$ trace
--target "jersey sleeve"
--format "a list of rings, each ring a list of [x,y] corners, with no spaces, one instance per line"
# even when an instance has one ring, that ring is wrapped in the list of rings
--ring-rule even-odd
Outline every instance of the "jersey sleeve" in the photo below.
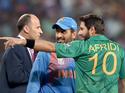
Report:
[[[121,65],[120,72],[120,76],[118,77],[123,78],[125,78],[125,50],[123,54],[123,59]]]
[[[67,44],[56,43],[55,45],[57,57],[60,58],[75,58],[83,54],[84,52],[84,48],[85,44],[84,40],[77,40],[72,42],[71,42]]]

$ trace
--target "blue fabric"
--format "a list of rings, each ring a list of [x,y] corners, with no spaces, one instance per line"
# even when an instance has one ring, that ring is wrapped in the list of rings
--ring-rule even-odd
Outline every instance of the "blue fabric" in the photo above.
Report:
[[[57,20],[56,24],[55,24],[51,27],[54,29],[58,26],[62,28],[64,30],[73,29],[71,30],[77,31],[78,27],[77,29],[77,24],[74,19],[73,19],[70,17],[64,17],[60,18],[59,20]]]
[[[39,52],[33,65],[32,71],[31,72],[29,81],[27,89],[27,93],[75,93],[75,64],[74,59],[71,58],[57,59],[55,53],[49,53],[43,52]]]

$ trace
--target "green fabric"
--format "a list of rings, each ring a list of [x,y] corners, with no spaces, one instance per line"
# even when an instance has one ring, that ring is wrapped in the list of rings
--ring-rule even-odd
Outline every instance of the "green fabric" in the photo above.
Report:
[[[104,36],[102,35],[97,35],[99,36],[94,36],[85,41],[83,40],[77,40],[72,42],[68,44],[62,44],[58,43],[54,46],[56,46],[56,51],[57,57],[68,57],[68,58],[72,57],[75,59],[76,63],[76,85],[77,93],[118,93],[118,78],[125,78],[125,61],[124,56],[125,58],[124,49],[118,44],[110,40]]]

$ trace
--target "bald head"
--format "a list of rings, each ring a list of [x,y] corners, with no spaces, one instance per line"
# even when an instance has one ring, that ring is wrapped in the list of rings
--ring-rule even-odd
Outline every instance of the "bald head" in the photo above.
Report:
[[[31,20],[31,17],[37,18],[35,15],[31,14],[25,14],[23,15],[19,18],[19,19],[17,23],[17,27],[19,31],[20,32],[23,28],[24,26],[28,24]]]

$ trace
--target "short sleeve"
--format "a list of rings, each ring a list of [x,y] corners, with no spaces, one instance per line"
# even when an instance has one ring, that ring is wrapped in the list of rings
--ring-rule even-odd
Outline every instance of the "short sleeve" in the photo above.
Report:
[[[85,44],[84,40],[75,40],[77,41],[73,41],[67,44],[56,43],[55,45],[57,57],[60,58],[75,58],[83,54],[84,52],[84,48]]]

